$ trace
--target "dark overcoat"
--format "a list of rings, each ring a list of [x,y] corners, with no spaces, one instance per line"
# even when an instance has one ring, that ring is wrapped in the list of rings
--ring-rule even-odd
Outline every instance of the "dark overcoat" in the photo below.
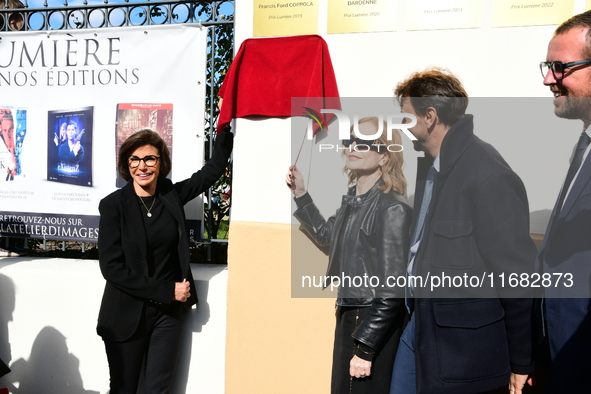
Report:
[[[532,342],[532,301],[528,287],[507,289],[507,279],[511,273],[532,273],[537,250],[529,234],[529,211],[526,193],[523,183],[495,149],[473,134],[473,116],[467,115],[450,129],[443,140],[440,152],[440,170],[435,179],[431,206],[425,220],[424,232],[415,260],[417,274],[427,281],[424,287],[416,286],[414,300],[416,375],[418,393],[473,393],[486,391],[508,384],[510,372],[525,374],[533,371]],[[415,205],[415,217],[420,211],[426,176],[433,159],[421,157],[419,164]],[[446,277],[472,278],[471,282],[455,280],[443,283],[437,288],[431,288],[433,277]],[[504,287],[500,287],[500,274],[505,274]],[[479,278],[483,286],[478,285],[473,277]]]

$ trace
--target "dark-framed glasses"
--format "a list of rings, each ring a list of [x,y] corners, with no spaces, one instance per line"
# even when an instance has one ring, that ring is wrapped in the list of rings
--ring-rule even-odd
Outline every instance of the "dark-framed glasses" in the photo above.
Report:
[[[128,163],[129,167],[133,168],[137,168],[142,160],[143,161],[147,167],[154,167],[157,163],[160,158],[159,156],[152,155],[148,155],[141,158],[140,158],[136,156],[132,156],[128,159]]]
[[[591,58],[582,60],[564,63],[559,61],[545,62],[540,62],[540,69],[543,77],[545,78],[549,70],[551,70],[555,80],[558,81],[562,81],[566,69],[576,66],[583,65],[591,64]]]
[[[367,140],[356,137],[350,135],[349,139],[343,140],[341,141],[343,146],[348,148],[355,142],[357,146],[362,145],[367,146],[369,150],[373,150],[375,151],[382,152],[381,147],[386,145],[380,142],[378,139],[374,140]]]

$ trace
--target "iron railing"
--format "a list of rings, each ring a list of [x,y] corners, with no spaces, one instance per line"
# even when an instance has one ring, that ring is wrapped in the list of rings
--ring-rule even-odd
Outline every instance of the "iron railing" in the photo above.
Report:
[[[6,22],[14,12],[23,15],[24,23],[22,29],[34,31],[91,28],[154,25],[182,23],[200,23],[207,26],[217,26],[227,24],[233,25],[234,1],[223,0],[203,1],[193,1],[195,0],[132,2],[125,0],[121,2],[111,2],[104,0],[104,4],[89,4],[86,0],[80,5],[71,5],[65,0],[61,6],[49,6],[48,1],[44,0],[43,7],[29,8],[28,1],[24,0],[25,8],[9,9],[8,0],[0,0],[5,3],[5,9],[0,11],[2,30],[14,30]]]

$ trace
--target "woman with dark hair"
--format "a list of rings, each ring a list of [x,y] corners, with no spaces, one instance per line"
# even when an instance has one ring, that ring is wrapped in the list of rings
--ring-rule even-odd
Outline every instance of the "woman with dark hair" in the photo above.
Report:
[[[110,394],[136,393],[143,368],[147,393],[168,393],[174,372],[179,346],[181,325],[185,310],[197,302],[189,261],[189,244],[185,223],[184,205],[212,186],[225,170],[233,145],[233,135],[228,127],[217,138],[213,156],[202,168],[188,179],[175,183],[166,178],[171,169],[171,159],[166,143],[157,133],[149,129],[143,129],[131,135],[121,146],[118,158],[118,172],[128,184],[104,198],[99,205],[100,217],[98,246],[101,272],[107,281],[99,314],[97,331],[104,341],[110,370]]]
[[[409,228],[412,217],[412,209],[402,199],[406,189],[406,181],[402,171],[403,159],[400,133],[392,131],[392,140],[387,141],[386,124],[382,122],[382,134],[377,139],[368,141],[351,135],[350,139],[343,141],[346,163],[344,171],[348,176],[350,187],[335,215],[325,220],[305,188],[301,172],[294,165],[289,169],[286,180],[294,195],[297,208],[294,215],[302,225],[301,229],[321,248],[329,247],[329,261],[326,278],[349,277],[351,282],[357,282],[355,278],[378,278],[380,282],[367,286],[345,287],[342,282],[338,289],[331,387],[331,394],[388,394],[393,364],[400,336],[405,313],[403,288],[389,287],[387,279],[405,276],[409,245]],[[373,116],[358,121],[360,133],[366,135],[379,135],[380,121]]]

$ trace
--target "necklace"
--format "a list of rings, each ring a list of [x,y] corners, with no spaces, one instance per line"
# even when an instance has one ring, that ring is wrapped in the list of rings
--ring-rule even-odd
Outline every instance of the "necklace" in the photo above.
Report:
[[[149,209],[148,208],[143,200],[139,195],[138,197],[146,209],[147,211],[147,215],[148,217],[152,217],[151,211],[154,205],[156,198],[155,196],[154,199]]]

